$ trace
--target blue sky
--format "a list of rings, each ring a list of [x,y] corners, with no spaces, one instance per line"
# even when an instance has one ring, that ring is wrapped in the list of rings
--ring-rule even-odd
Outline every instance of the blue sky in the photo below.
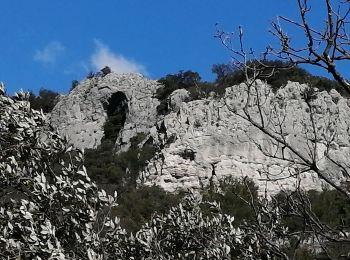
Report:
[[[234,31],[239,24],[244,27],[247,46],[260,50],[273,38],[267,33],[271,22],[278,14],[296,17],[296,0],[222,0],[218,1],[208,0],[60,0],[53,1],[43,0],[13,0],[0,2],[0,81],[5,82],[9,94],[20,89],[37,91],[42,87],[65,93],[69,90],[72,80],[80,80],[86,76],[89,71],[96,71],[108,63],[118,72],[138,71],[146,74],[149,78],[156,79],[167,74],[189,69],[199,72],[204,80],[213,80],[214,76],[211,72],[211,66],[216,63],[222,63],[230,61],[230,53],[214,38],[216,22],[223,30]]]

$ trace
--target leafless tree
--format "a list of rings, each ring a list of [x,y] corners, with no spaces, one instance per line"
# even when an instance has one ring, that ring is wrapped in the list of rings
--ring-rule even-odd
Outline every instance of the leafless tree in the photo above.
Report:
[[[323,30],[319,30],[311,24],[309,16],[312,11],[310,0],[297,0],[300,20],[294,20],[280,15],[272,24],[271,33],[279,40],[279,48],[268,46],[262,54],[258,55],[251,49],[245,49],[243,29],[239,27],[237,40],[233,41],[235,35],[218,30],[217,36],[232,55],[232,64],[244,73],[245,77],[243,102],[237,106],[237,102],[228,100],[225,104],[231,112],[257,130],[265,135],[265,145],[251,136],[249,136],[263,154],[274,160],[284,162],[280,178],[292,178],[297,181],[294,190],[282,191],[279,197],[261,199],[259,203],[253,200],[245,201],[253,207],[256,217],[255,225],[246,225],[246,231],[257,237],[259,242],[267,246],[267,259],[301,259],[300,250],[305,247],[315,255],[321,252],[329,259],[346,259],[344,253],[346,249],[336,255],[331,248],[338,244],[350,248],[350,226],[344,220],[338,225],[330,225],[321,220],[314,210],[307,192],[303,189],[302,176],[312,174],[341,197],[344,203],[350,203],[350,190],[348,185],[350,177],[349,148],[344,146],[340,157],[338,142],[350,143],[350,124],[340,111],[342,104],[320,104],[319,93],[313,87],[304,85],[294,91],[298,96],[302,109],[299,115],[299,124],[291,127],[293,107],[290,103],[290,99],[282,90],[274,93],[260,80],[272,76],[276,70],[287,69],[302,64],[317,66],[329,72],[345,91],[350,95],[350,83],[341,73],[338,68],[340,62],[350,60],[350,38],[347,32],[349,21],[350,1],[339,1],[323,0],[325,15]],[[284,25],[298,27],[306,38],[306,45],[298,48],[285,30]],[[266,62],[271,56],[287,62],[285,66],[274,66]],[[286,229],[286,219],[292,218],[301,225],[295,230]],[[278,181],[279,177],[267,171],[265,173],[268,181]],[[286,247],[293,252],[287,254]],[[233,45],[238,42],[238,48]],[[319,1],[314,5],[321,5]],[[345,97],[342,102],[347,102]]]
[[[273,52],[280,58],[290,61],[295,64],[310,64],[327,70],[341,85],[350,94],[350,83],[340,72],[337,65],[342,61],[346,61],[350,59],[350,38],[348,32],[350,6],[349,1],[327,0],[322,1],[326,8],[326,16],[323,30],[318,30],[312,26],[307,17],[312,10],[308,0],[297,0],[300,21],[295,21],[283,16],[279,16],[277,20],[272,23],[272,34],[276,36],[280,43],[280,48],[276,50],[269,48]],[[293,25],[302,30],[306,38],[307,45],[302,47],[294,47],[291,37],[283,30],[282,22]]]

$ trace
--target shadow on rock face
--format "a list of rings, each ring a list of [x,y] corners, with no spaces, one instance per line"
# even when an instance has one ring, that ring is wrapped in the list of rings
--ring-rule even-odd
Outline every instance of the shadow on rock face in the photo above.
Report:
[[[120,131],[124,126],[126,119],[127,114],[129,110],[128,105],[128,100],[126,96],[123,92],[117,92],[112,94],[112,95],[108,100],[104,107],[107,113],[107,118],[106,122],[104,126],[104,134],[103,141],[109,140],[114,143],[116,140]]]

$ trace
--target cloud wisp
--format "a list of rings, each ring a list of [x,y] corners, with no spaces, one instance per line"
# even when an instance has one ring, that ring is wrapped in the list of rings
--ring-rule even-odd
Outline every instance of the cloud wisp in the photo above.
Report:
[[[34,60],[45,64],[54,64],[57,60],[60,55],[64,52],[65,48],[60,42],[56,41],[53,41],[48,44],[42,49],[41,50],[37,50],[34,55]]]
[[[96,48],[90,59],[91,65],[95,70],[99,70],[108,65],[114,72],[119,73],[136,73],[147,74],[146,70],[144,66],[119,54],[112,52],[107,45],[96,39],[95,42]]]

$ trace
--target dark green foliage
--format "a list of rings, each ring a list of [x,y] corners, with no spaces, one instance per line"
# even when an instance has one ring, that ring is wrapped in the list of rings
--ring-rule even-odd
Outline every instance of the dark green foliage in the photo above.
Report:
[[[85,164],[88,174],[99,186],[103,188],[109,193],[118,192],[118,207],[114,209],[113,214],[121,219],[121,226],[130,232],[136,232],[144,223],[148,221],[155,212],[164,213],[173,206],[179,203],[181,196],[174,194],[170,194],[158,187],[142,187],[136,190],[136,181],[140,172],[147,165],[147,161],[151,159],[155,154],[155,148],[149,144],[139,147],[140,143],[146,138],[145,134],[141,133],[130,140],[131,145],[128,151],[115,154],[114,148],[114,144],[111,140],[105,139],[97,149],[87,149],[85,155]]]
[[[297,67],[285,62],[277,60],[270,60],[258,61],[254,60],[247,63],[247,72],[249,77],[253,77],[253,73],[258,73],[257,78],[262,80],[266,80],[268,84],[272,85],[272,88],[276,90],[287,83],[288,80],[302,83],[306,83],[309,75],[304,69]],[[246,79],[245,71],[230,64],[215,64],[212,69],[213,73],[217,74],[216,82],[220,85],[227,87],[235,85],[244,82]]]
[[[140,171],[143,170],[147,163],[155,154],[155,148],[151,146],[146,146],[139,148],[133,140],[139,140],[139,137],[135,137],[132,141],[131,147],[128,151],[115,154],[114,150],[114,142],[106,140],[96,149],[90,149],[86,150],[85,159],[85,166],[90,177],[100,185],[104,185],[109,184],[111,191],[117,190],[120,194],[128,190],[136,187],[136,181]]]
[[[310,76],[308,80],[308,83],[313,87],[315,87],[319,89],[319,91],[325,91],[329,92],[332,89],[334,89],[338,91],[342,96],[347,97],[350,95],[334,80],[331,80],[323,77],[315,76]]]
[[[198,85],[201,79],[198,73],[189,70],[187,71],[181,71],[176,74],[169,74],[162,78],[157,81],[165,86],[157,90],[156,96],[161,102],[157,109],[158,114],[167,114],[169,111],[168,102],[168,98],[171,93],[176,90],[184,88],[185,89]]]
[[[220,97],[224,95],[225,91],[226,88],[220,85],[214,83],[206,82],[201,82],[197,85],[199,86],[195,86],[188,88],[188,90],[190,93],[191,100],[196,100],[206,98],[211,94],[209,93],[214,93],[214,96],[216,96]]]
[[[56,92],[46,89],[41,88],[39,92],[39,95],[37,96],[31,92],[30,93],[29,101],[32,109],[38,110],[42,109],[44,113],[47,113],[51,112],[54,107],[57,103],[59,94]]]
[[[337,191],[333,190],[325,190],[321,192],[317,191],[308,191],[306,195],[310,203],[310,207],[315,215],[321,222],[326,224],[332,227],[350,227],[350,206],[347,202],[349,200]],[[297,217],[293,214],[289,215],[293,201],[297,201],[301,197],[296,193],[280,192],[275,198],[277,203],[281,205],[285,212],[284,217],[285,223],[291,231],[298,231],[303,228],[303,221],[302,217]]]
[[[135,232],[140,229],[142,225],[151,219],[152,215],[156,213],[160,214],[164,214],[172,207],[178,205],[183,196],[182,194],[170,193],[166,192],[161,188],[157,186],[148,187],[144,186],[137,189],[132,189],[125,193],[121,195],[118,202],[118,207],[114,208],[113,214],[119,217],[121,221],[121,226],[130,232]]]
[[[159,105],[158,105],[156,109],[157,109],[157,113],[160,115],[167,115],[165,114],[169,113],[170,109],[169,108],[168,101],[166,98],[164,101],[163,99]]]
[[[251,179],[244,182],[231,178],[227,178],[219,182],[219,187],[222,192],[215,192],[209,188],[203,189],[203,200],[214,201],[219,202],[223,213],[230,215],[235,217],[235,224],[237,225],[241,224],[243,220],[248,221],[252,221],[254,218],[254,212],[250,205],[247,204],[246,201],[258,201],[258,195],[257,188]]]
[[[217,75],[217,81],[222,80],[223,80],[235,72],[233,65],[229,64],[214,64],[212,67],[212,72]]]
[[[343,226],[350,227],[350,204],[348,203],[348,199],[338,192],[334,190],[326,190],[322,192],[312,191],[308,192],[311,204],[314,212],[321,221],[333,227],[339,227]]]
[[[109,116],[105,124],[104,125],[104,139],[108,139],[111,140],[116,141],[117,138],[120,131],[123,127],[126,119],[126,115],[124,114],[114,114],[116,115]]]
[[[168,104],[169,102],[168,98],[172,92],[178,89],[185,89],[189,91],[190,95],[190,100],[194,100],[208,97],[209,93],[212,92],[221,95],[225,92],[225,89],[218,86],[212,83],[206,82],[201,81],[201,77],[198,73],[188,70],[190,71],[181,71],[176,74],[169,74],[157,81],[161,83],[165,86],[157,90],[156,97],[160,100],[160,104],[157,108],[158,114],[166,114],[170,112],[170,109]]]
[[[201,79],[201,78],[197,72],[193,72],[189,70],[187,71],[180,71],[179,73],[175,74],[169,74],[162,78],[157,81],[161,83],[164,85],[164,88],[159,90],[157,93],[157,98],[160,99],[164,99],[165,96],[167,96],[173,92],[174,90],[183,88],[186,89],[195,85],[199,83]]]
[[[248,76],[253,76],[253,70],[259,74],[257,78],[265,81],[272,86],[275,91],[282,86],[286,85],[288,81],[303,83],[308,83],[311,87],[316,87],[321,91],[325,90],[328,91],[335,89],[344,95],[345,93],[336,81],[327,79],[326,78],[312,75],[304,69],[297,66],[293,66],[289,63],[278,60],[255,61],[257,60],[248,62]],[[224,88],[232,86],[243,82],[246,80],[244,71],[229,64],[214,64],[212,70],[217,76],[216,83]]]
[[[139,144],[144,141],[147,136],[145,133],[138,133],[138,134],[130,139],[130,149],[137,149],[139,148]]]
[[[321,192],[317,191],[308,191],[304,200],[306,212],[317,218],[323,224],[338,230],[348,230],[350,227],[350,206],[346,197],[335,190],[325,190]],[[308,221],[308,217],[306,216],[294,214],[292,208],[294,204],[293,201],[298,201],[300,195],[296,193],[280,192],[275,198],[277,202],[283,210],[283,220],[285,227],[286,225],[291,233],[303,231],[304,232],[311,231],[309,227],[305,225]],[[338,243],[326,242],[328,253],[334,257],[334,259],[339,259],[339,256],[350,251],[350,243],[346,242],[336,242]],[[293,245],[298,243],[295,241],[291,241],[291,246],[290,251],[294,253],[295,247],[293,250]],[[304,257],[299,259],[315,259],[313,258]],[[325,256],[322,252],[317,257]],[[301,248],[296,249],[302,252]]]

